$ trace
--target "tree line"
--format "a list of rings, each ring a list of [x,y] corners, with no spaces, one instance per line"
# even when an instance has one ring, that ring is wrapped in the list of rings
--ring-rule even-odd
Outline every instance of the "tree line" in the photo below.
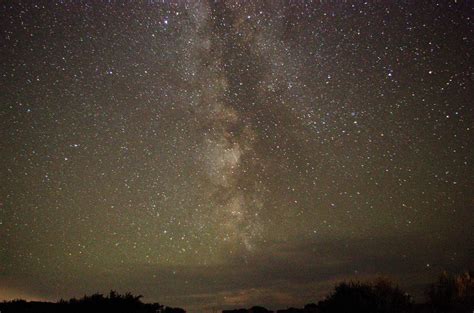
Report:
[[[186,313],[185,309],[177,308],[167,307],[158,303],[144,303],[141,301],[142,295],[136,296],[130,293],[120,294],[114,291],[110,291],[109,295],[105,295],[97,293],[89,296],[86,295],[79,299],[61,300],[55,303],[51,302],[45,302],[18,300],[0,302],[0,312],[3,313],[78,313],[104,313],[108,312],[119,313]]]
[[[426,301],[422,303],[415,303],[410,295],[386,279],[378,279],[373,282],[366,283],[356,282],[345,282],[339,283],[331,294],[316,304],[312,303],[306,305],[302,308],[290,308],[276,311],[276,313],[474,313],[474,272],[470,271],[459,275],[452,275],[445,272],[440,276],[437,282],[430,284],[426,290]],[[223,313],[272,313],[274,312],[260,306],[255,306],[248,309],[224,310]]]
[[[276,313],[470,313],[474,312],[474,272],[470,271],[459,275],[452,275],[445,272],[439,277],[438,281],[430,285],[426,290],[426,301],[422,303],[414,303],[413,298],[397,286],[387,280],[381,279],[366,283],[356,282],[343,282],[338,284],[332,293],[316,304],[312,303],[306,305],[302,308],[290,308],[276,311]],[[0,302],[0,313],[7,313],[103,313],[107,312],[122,313],[186,313],[185,309],[168,307],[157,303],[145,303],[141,301],[142,295],[136,296],[130,293],[120,294],[112,290],[109,295],[95,294],[77,299],[61,300],[56,303],[18,300]],[[275,313],[261,306],[255,306],[248,309],[225,310],[221,313]]]

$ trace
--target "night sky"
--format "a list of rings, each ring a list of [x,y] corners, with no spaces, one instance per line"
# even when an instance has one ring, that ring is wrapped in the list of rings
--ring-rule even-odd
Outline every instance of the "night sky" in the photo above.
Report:
[[[182,307],[193,313],[259,304],[273,309],[319,301],[340,280],[365,280],[383,274],[416,296],[444,270],[460,271],[474,267],[474,169],[473,6],[471,1],[375,1],[371,2],[235,1],[186,1],[2,1],[0,8],[0,179],[0,299],[18,298],[51,300],[113,290],[145,295],[144,300]]]

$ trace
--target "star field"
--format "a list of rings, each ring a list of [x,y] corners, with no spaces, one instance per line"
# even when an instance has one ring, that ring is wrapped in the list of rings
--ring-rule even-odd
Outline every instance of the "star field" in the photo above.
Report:
[[[261,1],[145,1],[141,2],[97,1],[21,2],[0,4],[0,115],[1,119],[0,260],[0,298],[57,299],[113,289],[143,294],[145,299],[183,307],[192,312],[209,312],[213,309],[260,304],[273,308],[315,302],[340,279],[362,279],[380,274],[389,276],[417,296],[422,293],[420,286],[445,270],[461,270],[473,265],[473,139],[474,116],[472,76],[473,25],[470,1],[423,2]]]

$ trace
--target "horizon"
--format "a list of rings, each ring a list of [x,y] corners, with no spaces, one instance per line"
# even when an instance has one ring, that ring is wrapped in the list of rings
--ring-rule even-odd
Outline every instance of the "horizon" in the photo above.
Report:
[[[272,312],[278,312],[281,310],[287,310],[294,309],[301,310],[309,306],[313,306],[320,307],[332,297],[336,291],[338,287],[345,284],[353,288],[357,286],[370,286],[377,289],[379,285],[386,292],[387,285],[394,292],[404,296],[413,305],[429,306],[433,304],[433,296],[428,296],[428,290],[432,288],[446,288],[449,284],[441,286],[440,284],[447,284],[441,279],[445,277],[459,282],[455,284],[462,284],[458,287],[465,291],[464,288],[470,288],[469,285],[472,281],[472,271],[466,271],[462,273],[455,274],[444,271],[438,276],[436,281],[426,285],[424,289],[425,293],[423,299],[417,299],[411,294],[405,291],[399,284],[395,283],[386,277],[378,276],[373,279],[341,281],[334,285],[335,288],[316,301],[307,302],[299,306],[283,305],[278,308],[269,308],[257,303],[244,308],[241,304],[233,307],[220,308],[216,307],[209,308],[203,312],[210,312],[247,310],[258,307],[268,309]],[[111,290],[107,292],[96,292],[84,295],[80,297],[62,298],[55,300],[36,299],[38,300],[18,298],[7,300],[0,299],[0,303],[4,303],[20,301],[26,301],[30,303],[60,304],[64,301],[82,301],[86,298],[91,298],[95,296],[99,296],[103,299],[110,299],[114,297],[121,298],[131,296],[134,301],[138,300],[139,303],[147,304],[157,304],[161,306],[176,309],[182,309],[187,313],[186,308],[168,305],[159,301],[146,301],[146,296],[131,293],[127,291],[122,293],[115,290]],[[460,283],[459,277],[469,277],[464,283]],[[441,293],[437,295],[440,297],[437,301],[441,300],[445,294]],[[378,295],[380,301],[382,301],[383,296]],[[458,296],[464,297],[461,292]],[[453,300],[462,302],[463,300]],[[456,292],[457,289],[451,289]],[[468,306],[463,309],[469,309]],[[356,292],[354,288],[352,292]]]

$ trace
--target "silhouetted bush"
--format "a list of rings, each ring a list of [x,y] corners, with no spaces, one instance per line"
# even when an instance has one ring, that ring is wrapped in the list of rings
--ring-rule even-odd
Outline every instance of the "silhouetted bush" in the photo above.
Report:
[[[467,312],[471,313],[474,309],[474,272],[470,271],[460,275],[454,276],[444,272],[440,277],[437,283],[430,285],[427,292],[430,307],[434,313],[440,313],[457,312],[462,313]]]
[[[353,283],[341,283],[335,288],[335,292],[326,299],[320,302],[318,306],[322,313],[327,313],[397,313],[410,312],[412,308],[412,303],[411,298],[397,287],[392,286],[390,282],[384,280],[380,280],[373,284]]]
[[[222,313],[248,313],[248,310],[246,309],[233,309],[229,310],[223,310]]]
[[[249,309],[241,309],[227,310],[223,310],[222,313],[273,313],[273,311],[271,311],[263,307],[259,306],[254,306]]]
[[[286,309],[282,310],[278,310],[277,313],[319,313],[320,311],[317,304],[311,303],[312,304],[307,304],[303,307],[305,308],[293,308],[293,307]]]
[[[16,301],[4,302],[0,304],[0,311],[3,313],[61,313],[65,312],[72,313],[104,313],[108,312],[119,313],[185,313],[184,309],[165,307],[157,303],[146,304],[141,301],[142,295],[135,296],[130,293],[121,295],[112,290],[109,295],[105,296],[101,294],[95,294],[77,299],[73,298],[67,301],[62,299],[56,303],[44,302],[36,302]]]
[[[273,313],[273,311],[271,311],[263,307],[259,306],[253,306],[253,307],[249,309],[249,313]]]

